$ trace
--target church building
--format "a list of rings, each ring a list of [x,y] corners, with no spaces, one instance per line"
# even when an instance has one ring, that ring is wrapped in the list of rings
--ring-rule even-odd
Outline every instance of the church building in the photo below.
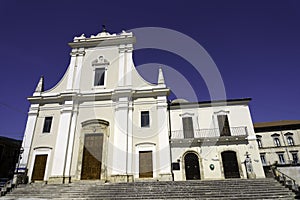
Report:
[[[134,34],[123,31],[119,34],[113,34],[103,31],[97,35],[74,37],[73,41],[69,43],[71,49],[69,66],[62,79],[52,88],[45,91],[42,76],[33,94],[29,99],[30,107],[22,146],[24,150],[20,163],[20,167],[25,169],[30,182],[39,181],[45,181],[49,183],[67,183],[72,181],[89,180],[97,180],[113,182],[127,182],[148,180],[159,181],[206,179],[245,178],[265,178],[248,105],[251,99],[240,99],[192,103],[179,99],[168,102],[168,97],[170,90],[166,85],[164,80],[163,71],[159,70],[157,84],[148,83],[139,74],[135,68],[132,57],[133,45],[135,41]]]

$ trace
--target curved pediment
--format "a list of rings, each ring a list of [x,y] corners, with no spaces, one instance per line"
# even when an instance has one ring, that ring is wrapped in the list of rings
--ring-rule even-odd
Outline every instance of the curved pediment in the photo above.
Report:
[[[277,137],[281,136],[277,133],[275,133],[270,136],[272,137]]]
[[[36,147],[32,150],[52,150],[52,147],[44,146],[39,146],[37,147]]]
[[[292,136],[294,134],[290,132],[288,132],[283,135],[288,136]]]
[[[216,114],[229,114],[229,111],[221,110],[218,111],[213,113]]]
[[[84,127],[92,125],[102,125],[109,126],[109,122],[105,120],[99,119],[90,119],[92,120],[87,120],[81,123],[82,127]]]
[[[190,112],[186,112],[182,114],[179,114],[180,117],[191,117],[195,115],[195,114]]]

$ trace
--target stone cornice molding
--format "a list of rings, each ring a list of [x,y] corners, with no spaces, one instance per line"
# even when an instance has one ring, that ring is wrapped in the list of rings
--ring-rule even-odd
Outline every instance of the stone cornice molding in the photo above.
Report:
[[[135,37],[131,35],[132,36],[118,35],[120,36],[106,37],[92,38],[88,38],[72,42],[68,43],[68,45],[72,48],[88,48],[95,47],[112,46],[116,46],[122,44],[133,44],[136,42],[136,38]]]
[[[155,98],[158,96],[166,96],[169,94],[170,90],[167,88],[159,89],[161,88],[155,89],[157,88],[145,90],[133,90],[129,88],[123,88],[121,89],[119,88],[115,90],[105,89],[107,90],[97,90],[85,92],[73,91],[66,91],[59,93],[48,93],[42,94],[39,96],[32,96],[27,98],[30,103],[33,104],[59,103],[64,103],[65,101],[72,100],[77,100],[78,102],[79,103],[87,101],[91,101],[110,100],[116,101],[117,98],[123,97],[127,97],[131,100],[137,99],[140,98],[146,98],[151,97]],[[160,100],[159,103],[163,103]]]
[[[72,113],[73,111],[73,106],[65,106],[67,107],[63,107],[60,112],[63,113]]]
[[[251,98],[248,98],[244,99],[238,99],[220,100],[213,101],[195,102],[177,103],[171,103],[169,107],[170,109],[171,110],[187,108],[192,108],[211,107],[220,107],[229,106],[240,105],[247,106],[248,104],[251,100]]]
[[[28,116],[31,116],[38,115],[38,110],[31,110],[28,112]]]
[[[39,104],[32,104],[29,109],[28,115],[32,115],[30,116],[37,115],[39,112]]]

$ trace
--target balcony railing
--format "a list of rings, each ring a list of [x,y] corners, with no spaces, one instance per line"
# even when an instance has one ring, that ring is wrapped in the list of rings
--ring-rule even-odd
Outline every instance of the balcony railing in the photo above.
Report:
[[[218,128],[213,128],[215,129],[194,129],[194,138],[209,138],[220,137],[220,132]],[[247,127],[230,127],[230,136],[246,136],[248,135],[247,131]],[[184,139],[184,130],[176,130],[171,132],[171,139]]]

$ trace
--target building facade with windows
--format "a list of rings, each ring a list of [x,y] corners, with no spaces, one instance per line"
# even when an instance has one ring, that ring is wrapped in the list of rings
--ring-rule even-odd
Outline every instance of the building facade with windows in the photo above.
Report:
[[[60,82],[50,90],[45,91],[43,85],[43,76],[40,80],[33,95],[29,97],[30,107],[22,146],[24,151],[19,167],[27,169],[29,181],[46,181],[50,183],[61,183],[82,180],[99,180],[115,182],[123,182],[141,180],[179,180],[202,179],[245,178],[250,176],[260,178],[264,177],[248,105],[249,99],[230,100],[213,102],[189,103],[178,100],[168,103],[167,98],[170,91],[165,83],[162,70],[159,70],[157,84],[151,84],[145,81],[137,72],[132,61],[132,52],[135,39],[132,33],[110,34],[105,30],[95,36],[87,37],[83,35],[77,37],[68,45],[72,48],[69,67]],[[247,155],[253,160],[244,164]]]
[[[255,123],[254,126],[260,153],[261,160],[264,166],[270,166],[275,163],[282,166],[286,165],[290,166],[291,165],[296,165],[300,164],[299,158],[300,144],[300,120],[284,120],[282,121],[278,121],[259,123]]]
[[[233,99],[235,100],[217,101],[192,103],[181,100],[176,100],[171,103],[169,107],[170,117],[170,142],[174,180],[212,179],[237,178],[263,178],[264,174],[259,156],[258,147],[256,140],[251,117],[248,105],[251,99]],[[252,174],[248,170],[245,162],[247,155],[250,157],[253,170]]]

